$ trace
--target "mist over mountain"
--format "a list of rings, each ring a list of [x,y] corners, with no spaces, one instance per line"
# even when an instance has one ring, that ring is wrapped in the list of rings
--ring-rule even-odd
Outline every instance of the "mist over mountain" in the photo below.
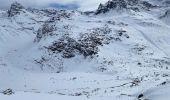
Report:
[[[51,7],[52,7],[56,9],[60,9],[71,10],[75,10],[79,8],[79,5],[73,4],[68,4],[64,5],[55,3],[53,3],[48,6]]]
[[[59,8],[59,7],[62,8],[69,8],[74,9],[72,8],[74,5],[74,8],[77,8],[82,11],[91,10],[95,10],[97,6],[101,3],[104,3],[108,1],[106,0],[82,0],[84,1],[80,0],[33,0],[35,1],[27,0],[1,0],[0,9],[8,9],[13,2],[17,2],[21,3],[24,7],[29,8],[27,7],[34,8],[42,9],[45,8],[53,7],[56,8],[54,7]]]

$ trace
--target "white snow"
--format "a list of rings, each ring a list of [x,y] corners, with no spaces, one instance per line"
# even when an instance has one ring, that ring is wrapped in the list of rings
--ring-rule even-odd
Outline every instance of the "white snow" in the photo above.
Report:
[[[70,19],[63,19],[54,23],[57,27],[57,29],[54,36],[45,36],[39,43],[35,43],[34,40],[36,36],[36,32],[49,17],[39,13],[32,13],[25,10],[25,13],[22,13],[11,18],[8,18],[5,11],[0,11],[0,100],[54,100],[58,99],[65,100],[112,100],[137,100],[138,94],[143,93],[145,98],[149,100],[168,100],[170,97],[170,87],[168,82],[170,79],[170,38],[170,26],[163,21],[156,15],[153,13],[158,12],[158,8],[150,12],[131,12],[119,14],[111,12],[106,15],[88,16],[82,14],[77,11],[73,12]],[[87,33],[91,31],[90,29],[104,27],[106,23],[112,30],[111,35],[118,37],[116,34],[118,30],[126,30],[126,34],[131,38],[127,38],[124,36],[120,37],[122,41],[112,41],[109,45],[99,46],[99,50],[98,57],[93,58],[85,58],[81,55],[77,55],[73,58],[70,59],[62,58],[59,53],[56,58],[52,55],[49,55],[47,51],[42,47],[48,46],[61,37],[64,33],[69,33],[74,39],[78,38],[80,33]],[[1,93],[4,89],[12,88],[15,94],[8,96]],[[42,66],[34,61],[41,59],[43,57],[50,59]],[[106,22],[111,20],[115,22],[115,26]],[[62,73],[57,73],[58,69],[62,67]],[[68,25],[70,29],[64,29],[63,27]],[[167,85],[159,85],[163,82],[167,82]],[[134,84],[136,78],[140,81]],[[105,68],[105,71],[101,71],[101,68]],[[142,49],[141,51],[137,49]]]

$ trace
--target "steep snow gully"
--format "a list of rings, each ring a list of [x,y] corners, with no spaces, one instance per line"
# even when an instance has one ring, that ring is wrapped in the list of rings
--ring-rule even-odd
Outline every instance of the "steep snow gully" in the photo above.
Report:
[[[0,10],[0,100],[50,100],[62,99],[63,100],[146,100],[169,100],[170,96],[170,27],[168,22],[170,17],[169,13],[170,5],[168,4],[168,0],[145,0],[111,0],[104,4],[100,4],[99,8],[95,11],[91,11],[83,12],[75,10],[39,9],[23,7],[20,3],[14,2],[8,10]]]

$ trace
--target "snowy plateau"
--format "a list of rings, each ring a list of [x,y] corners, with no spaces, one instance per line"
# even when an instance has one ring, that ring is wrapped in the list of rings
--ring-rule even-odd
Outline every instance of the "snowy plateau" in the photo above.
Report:
[[[98,8],[94,11],[88,11],[84,12],[76,10],[70,10],[44,9],[26,8],[19,3],[14,2],[8,10],[0,10],[0,100],[170,100],[170,0],[110,0],[104,4],[100,4]]]

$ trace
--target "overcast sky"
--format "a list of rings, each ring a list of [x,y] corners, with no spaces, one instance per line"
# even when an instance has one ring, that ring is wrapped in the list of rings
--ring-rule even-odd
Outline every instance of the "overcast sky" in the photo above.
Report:
[[[26,7],[40,7],[40,8],[52,6],[54,7],[60,5],[62,5],[62,7],[70,6],[67,8],[74,8],[75,5],[75,9],[86,11],[84,10],[95,10],[98,6],[100,3],[104,3],[108,1],[109,0],[0,0],[0,8],[9,8],[10,4],[15,1],[19,2],[20,3]]]

